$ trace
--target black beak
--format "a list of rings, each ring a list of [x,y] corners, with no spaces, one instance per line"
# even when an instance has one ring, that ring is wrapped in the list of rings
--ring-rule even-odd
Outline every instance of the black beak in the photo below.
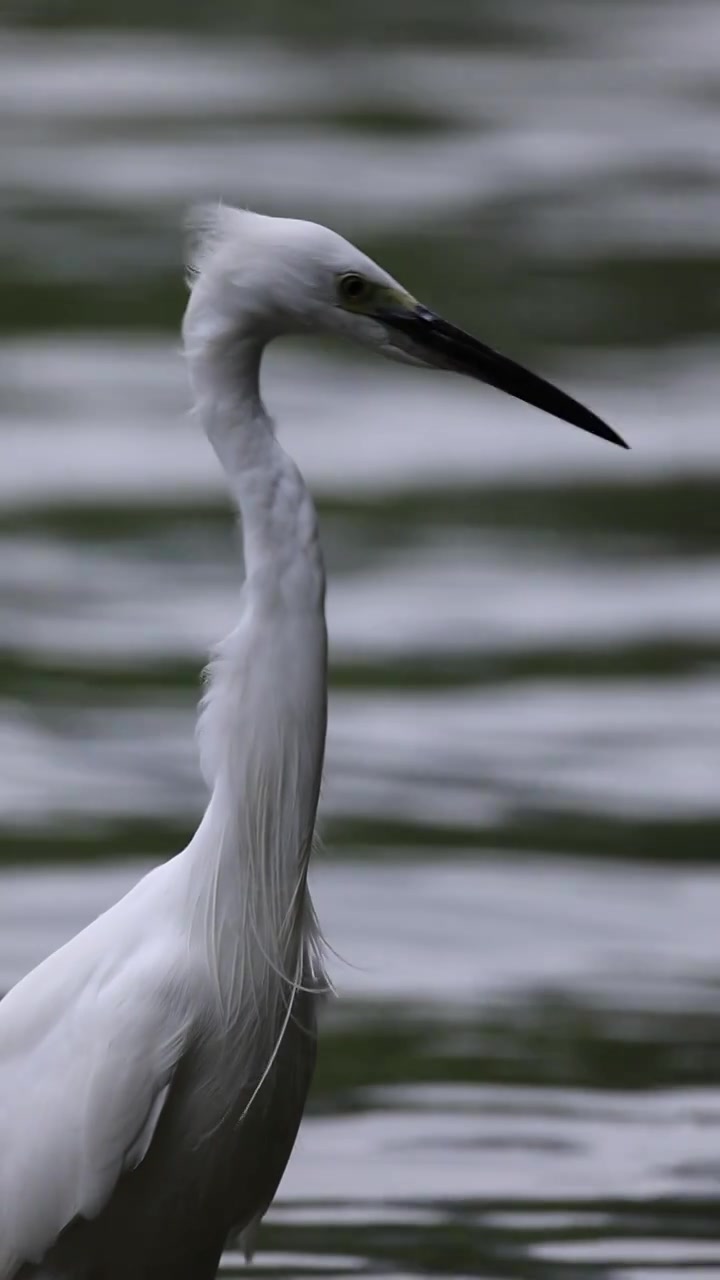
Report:
[[[597,416],[558,388],[421,306],[406,309],[399,307],[385,309],[376,316],[388,327],[405,335],[410,341],[407,348],[411,354],[414,350],[430,364],[470,376],[511,395],[581,429],[624,448],[629,448],[624,440]]]

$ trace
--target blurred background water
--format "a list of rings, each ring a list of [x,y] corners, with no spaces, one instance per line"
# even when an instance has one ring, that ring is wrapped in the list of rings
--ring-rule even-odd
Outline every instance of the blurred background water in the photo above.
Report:
[[[425,301],[586,400],[633,444],[628,455],[469,383],[370,362],[344,347],[279,343],[266,360],[265,395],[317,497],[329,567],[332,692],[323,833],[313,878],[340,998],[328,1007],[311,1110],[261,1241],[258,1270],[314,1275],[586,1277],[720,1276],[720,880],[716,859],[720,826],[720,290],[720,11],[713,0],[382,0],[354,6],[301,0],[191,5],[160,0],[33,0],[5,8],[0,36],[1,259],[0,362],[0,991],[117,896],[153,861],[182,847],[204,806],[192,733],[199,675],[208,646],[233,626],[240,576],[237,539],[218,468],[188,409],[178,330],[183,304],[181,225],[187,203],[209,197],[328,222],[363,246]]]

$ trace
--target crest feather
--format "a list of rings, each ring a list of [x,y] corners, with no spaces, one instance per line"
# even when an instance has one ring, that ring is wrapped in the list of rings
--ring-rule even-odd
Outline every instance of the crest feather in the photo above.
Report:
[[[188,283],[192,285],[199,274],[203,272],[217,253],[237,235],[242,220],[251,215],[246,211],[219,203],[215,204],[204,204],[193,207],[189,212],[185,220],[186,238],[185,258]]]

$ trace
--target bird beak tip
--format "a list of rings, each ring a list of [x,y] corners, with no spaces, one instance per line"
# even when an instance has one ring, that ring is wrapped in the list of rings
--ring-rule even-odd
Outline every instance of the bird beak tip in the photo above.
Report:
[[[627,450],[629,446],[616,432],[584,406],[558,388],[451,324],[418,303],[411,306],[396,306],[383,311],[376,317],[409,341],[411,354],[416,353],[432,365],[468,375],[587,432]]]

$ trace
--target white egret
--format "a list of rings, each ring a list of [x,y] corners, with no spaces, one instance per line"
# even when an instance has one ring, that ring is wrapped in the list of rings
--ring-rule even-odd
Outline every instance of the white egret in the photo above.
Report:
[[[323,567],[315,510],[299,471],[277,442],[258,387],[261,356],[267,342],[283,332],[341,333],[394,359],[467,373],[607,440],[623,443],[610,428],[571,398],[428,311],[364,254],[323,226],[219,207],[204,217],[191,263],[191,294],[184,321],[184,341],[197,413],[226,473],[242,522],[246,576],[238,625],[213,656],[199,722],[200,759],[211,797],[196,833],[184,851],[146,876],[128,895],[23,979],[0,1004],[0,1280],[71,1277],[79,1280],[210,1280],[229,1232],[244,1231],[246,1243],[270,1204],[294,1144],[314,1066],[316,1005],[326,982],[307,878],[325,746],[327,681]]]

